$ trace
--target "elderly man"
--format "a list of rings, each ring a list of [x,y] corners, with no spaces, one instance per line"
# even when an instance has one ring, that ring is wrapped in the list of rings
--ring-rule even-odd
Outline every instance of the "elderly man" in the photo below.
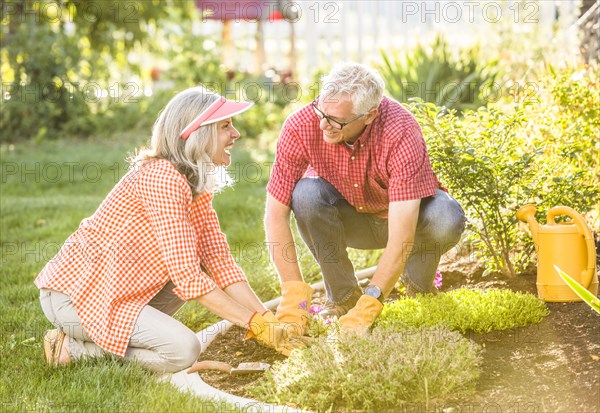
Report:
[[[436,271],[441,255],[458,243],[465,224],[464,213],[458,202],[443,191],[432,169],[420,127],[412,115],[397,102],[383,95],[384,83],[377,71],[361,64],[343,63],[338,65],[324,78],[320,97],[288,117],[278,139],[275,164],[268,184],[265,225],[271,256],[281,280],[283,298],[276,315],[280,321],[294,324],[304,334],[312,290],[303,280],[296,256],[290,224],[290,212],[294,212],[300,234],[321,268],[328,299],[322,314],[327,317],[337,316],[343,329],[364,333],[379,315],[385,298],[391,291],[401,275],[409,294],[431,292]],[[370,283],[363,292],[359,286],[346,247],[361,249],[385,249]]]

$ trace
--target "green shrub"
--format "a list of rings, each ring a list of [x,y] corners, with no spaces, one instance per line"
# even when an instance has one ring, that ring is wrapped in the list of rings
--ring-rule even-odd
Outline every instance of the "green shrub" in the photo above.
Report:
[[[516,275],[532,263],[533,245],[517,227],[516,212],[523,204],[532,203],[538,205],[540,214],[557,205],[566,205],[584,214],[598,207],[600,196],[600,140],[597,135],[600,125],[600,85],[597,73],[590,67],[578,71],[567,69],[557,72],[553,71],[542,81],[537,95],[518,100],[512,107],[492,107],[463,112],[460,118],[457,112],[414,100],[409,107],[422,127],[433,166],[442,183],[464,208],[468,219],[468,238],[486,267],[485,275],[492,271],[499,271],[510,276]]]
[[[523,244],[524,235],[517,227],[516,210],[530,199],[530,190],[536,172],[534,158],[542,153],[526,140],[520,132],[526,122],[524,105],[509,113],[503,113],[493,108],[464,112],[460,119],[454,110],[447,111],[430,103],[413,102],[411,108],[423,130],[432,164],[442,183],[462,205],[468,218],[467,227],[471,234],[470,240],[483,260],[488,272],[495,270],[513,276],[526,267],[531,260],[532,248],[526,249],[514,248]]]
[[[88,134],[94,129],[85,95],[76,83],[66,62],[76,61],[82,57],[74,45],[75,39],[59,35],[48,25],[43,24],[29,25],[21,24],[6,38],[6,49],[2,51],[2,60],[8,63],[2,67],[3,90],[8,94],[0,96],[1,111],[0,118],[0,142],[13,142],[23,138],[34,138],[39,141],[49,137],[58,137],[61,131],[71,134]]]
[[[543,301],[528,293],[513,292],[509,290],[501,289],[479,290],[459,289],[442,294],[434,295],[418,295],[414,298],[403,298],[385,306],[377,321],[377,326],[397,329],[409,326],[413,327],[442,325],[463,333],[470,331],[481,333],[518,327],[540,322],[548,313],[547,307]]]
[[[391,96],[402,102],[407,102],[412,98],[418,97],[425,101],[434,103],[439,106],[461,110],[470,108],[474,109],[487,104],[484,93],[493,83],[498,74],[497,63],[493,61],[483,63],[479,62],[479,50],[477,46],[460,51],[457,57],[452,57],[449,45],[442,37],[438,36],[430,46],[417,45],[414,49],[401,56],[398,52],[382,52],[383,64],[378,68],[386,83],[386,89]]]
[[[260,400],[284,404],[292,404],[305,409],[320,411],[344,411],[351,410],[372,411],[393,410],[407,403],[427,403],[431,400],[439,401],[468,393],[473,389],[480,372],[479,345],[443,327],[423,328],[407,329],[399,332],[380,328],[374,329],[371,336],[363,337],[353,335],[343,336],[334,341],[322,339],[306,350],[294,352],[287,360],[272,367],[261,381],[250,390]]]
[[[548,209],[557,205],[568,205],[583,214],[599,207],[600,195],[600,79],[597,67],[568,68],[556,71],[550,66],[550,72],[542,79],[537,104],[528,107],[526,115],[529,120],[523,132],[531,144],[541,148],[543,153],[539,163],[539,170],[534,179],[531,201],[537,204],[544,216]]]
[[[3,35],[1,50],[3,90],[9,94],[1,96],[2,112],[0,119],[0,141],[14,141],[32,138],[40,140],[68,135],[88,135],[98,130],[95,117],[101,110],[102,103],[95,94],[101,90],[126,95],[132,92],[132,88],[124,89],[119,85],[127,83],[137,89],[141,81],[148,80],[149,73],[133,56],[149,49],[148,44],[153,42],[150,26],[154,26],[156,21],[165,19],[173,9],[185,10],[179,14],[179,21],[190,18],[193,8],[165,4],[140,2],[122,4],[118,2],[94,2],[93,7],[85,2],[56,2],[47,8],[48,2],[33,0],[25,0],[12,3],[11,12],[4,15],[1,22]]]

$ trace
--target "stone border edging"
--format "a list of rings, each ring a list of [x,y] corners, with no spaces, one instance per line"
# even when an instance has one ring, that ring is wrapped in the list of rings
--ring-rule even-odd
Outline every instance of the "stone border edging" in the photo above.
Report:
[[[307,412],[292,407],[265,403],[256,400],[233,395],[213,387],[204,382],[201,378],[199,374],[186,374],[187,369],[174,374],[162,376],[163,381],[168,381],[175,386],[182,392],[191,392],[197,396],[213,400],[218,403],[225,403],[234,407],[243,412],[261,412],[278,413]],[[220,334],[224,333],[234,325],[230,321],[222,320],[200,331],[196,334],[201,344],[201,352],[204,352],[215,338]],[[359,281],[365,279],[370,278],[374,273],[376,268],[375,266],[356,272],[356,276]],[[275,309],[281,301],[281,297],[279,297],[264,303],[265,307],[270,310]],[[318,291],[324,289],[323,281],[311,284],[311,288]]]

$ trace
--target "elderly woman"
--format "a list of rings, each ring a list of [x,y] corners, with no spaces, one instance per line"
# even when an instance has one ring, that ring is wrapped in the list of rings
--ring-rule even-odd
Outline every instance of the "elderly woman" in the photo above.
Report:
[[[231,101],[200,87],[195,87],[179,93],[165,107],[154,124],[150,149],[141,150],[131,161],[131,169],[114,188],[92,216],[83,220],[77,231],[69,237],[57,255],[48,263],[35,280],[44,314],[56,328],[45,333],[44,348],[47,363],[61,366],[79,358],[100,356],[108,352],[140,363],[151,370],[162,372],[176,372],[192,365],[200,353],[200,343],[193,331],[171,316],[187,301],[195,300],[215,314],[249,330],[248,335],[284,354],[302,345],[296,340],[286,338],[284,328],[263,305],[248,284],[247,278],[234,261],[212,205],[213,194],[221,187],[226,176],[224,168],[231,163],[230,151],[240,136],[232,122],[232,116],[247,110],[252,103]]]

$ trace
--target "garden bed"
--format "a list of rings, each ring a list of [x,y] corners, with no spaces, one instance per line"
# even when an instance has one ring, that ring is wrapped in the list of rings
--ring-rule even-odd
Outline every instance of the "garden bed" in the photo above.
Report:
[[[600,318],[583,303],[546,303],[551,313],[541,323],[528,326],[483,334],[468,332],[464,335],[482,346],[481,374],[474,394],[460,399],[447,399],[442,402],[431,401],[427,407],[431,411],[442,408],[457,412],[501,411],[506,412],[600,412]],[[535,269],[516,278],[509,279],[498,276],[481,277],[482,271],[473,264],[462,263],[443,266],[444,280],[442,291],[449,291],[461,287],[510,289],[516,291],[535,293]],[[272,363],[285,359],[280,355],[251,341],[243,343],[243,330],[233,327],[229,332],[216,339],[200,358],[204,359],[225,361],[234,366],[241,362],[252,361]],[[262,375],[258,373],[234,377],[224,373],[207,371],[200,373],[204,381],[222,390],[241,396],[252,397],[247,391]],[[413,405],[413,411],[425,411],[425,406]],[[317,302],[323,297],[314,297]]]

